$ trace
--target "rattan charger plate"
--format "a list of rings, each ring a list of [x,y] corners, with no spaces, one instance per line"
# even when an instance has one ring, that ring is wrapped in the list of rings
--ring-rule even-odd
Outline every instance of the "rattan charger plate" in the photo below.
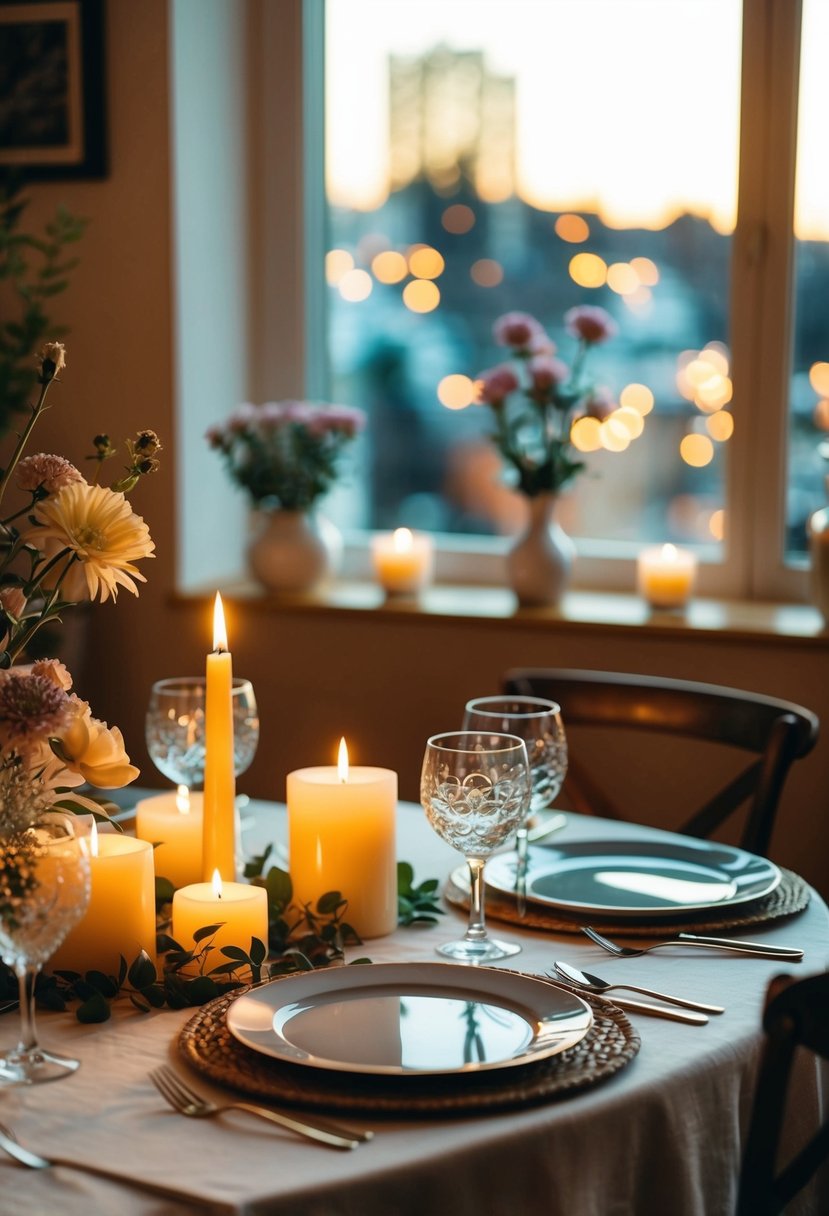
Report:
[[[730,916],[715,908],[709,916],[694,915],[672,921],[665,918],[639,922],[628,917],[602,920],[595,912],[582,916],[527,901],[524,915],[519,914],[516,900],[489,888],[486,892],[486,912],[488,917],[547,932],[578,933],[585,924],[609,935],[614,933],[627,937],[661,937],[683,932],[719,933],[766,924],[800,913],[807,907],[810,897],[808,884],[796,874],[781,867],[782,880],[776,889],[753,904],[734,909]],[[468,909],[468,891],[457,885],[450,876],[444,888],[446,900],[456,906]]]
[[[641,1041],[623,1012],[608,1002],[584,997],[594,1010],[594,1024],[580,1043],[556,1056],[512,1068],[442,1077],[389,1077],[336,1072],[285,1063],[257,1053],[234,1039],[226,1025],[226,1011],[242,991],[225,995],[200,1008],[181,1031],[177,1045],[185,1061],[211,1081],[255,1097],[299,1107],[407,1117],[464,1114],[499,1110],[558,1099],[608,1080],[635,1057]],[[291,982],[290,977],[272,982]]]

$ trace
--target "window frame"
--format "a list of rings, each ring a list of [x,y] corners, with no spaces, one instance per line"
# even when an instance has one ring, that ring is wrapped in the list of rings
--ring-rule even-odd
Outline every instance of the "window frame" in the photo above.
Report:
[[[794,237],[793,221],[802,0],[743,0],[738,212],[732,247],[730,308],[735,428],[725,469],[725,505],[730,526],[718,560],[700,560],[700,593],[732,599],[803,601],[809,592],[806,559],[784,560],[785,514],[793,312]],[[325,245],[324,144],[324,0],[283,0],[278,20],[272,4],[260,9],[262,101],[265,108],[289,98],[294,123],[262,123],[263,164],[293,165],[297,196],[288,202],[288,224],[263,225],[266,255],[259,296],[263,326],[258,379],[268,394],[298,392],[324,399],[327,394],[326,289],[322,268]],[[492,585],[503,581],[504,538],[440,536],[438,540],[438,577]],[[600,542],[579,540],[573,587],[625,591],[635,587],[636,545],[615,547],[612,556]],[[368,576],[370,532],[347,535],[347,573]],[[285,213],[276,194],[288,175],[264,169],[263,216]],[[285,302],[289,300],[294,315],[288,323]]]

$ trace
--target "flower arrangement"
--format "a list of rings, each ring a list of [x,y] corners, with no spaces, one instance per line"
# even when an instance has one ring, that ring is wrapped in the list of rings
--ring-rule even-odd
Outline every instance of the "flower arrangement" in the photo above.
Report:
[[[480,402],[490,407],[497,427],[492,437],[506,463],[512,469],[517,488],[528,497],[563,489],[584,467],[571,442],[571,426],[584,415],[603,420],[614,409],[606,390],[596,389],[585,377],[585,364],[591,348],[611,338],[617,331],[616,323],[603,308],[582,305],[568,311],[564,319],[567,332],[577,340],[577,350],[571,367],[556,356],[556,348],[538,320],[524,312],[509,312],[494,322],[493,335],[498,344],[509,348],[516,366],[506,363],[478,374]],[[520,393],[519,401],[511,395]]]
[[[53,659],[25,662],[35,634],[49,621],[59,620],[64,609],[82,600],[117,598],[119,586],[137,595],[136,580],[145,581],[134,562],[153,556],[154,545],[144,520],[135,514],[126,497],[143,476],[157,469],[160,444],[153,431],[143,431],[127,444],[128,461],[123,475],[109,488],[96,484],[103,462],[116,452],[105,434],[94,437],[96,480],[89,482],[74,465],[59,455],[23,453],[45,405],[47,393],[65,366],[65,349],[59,341],[45,344],[38,362],[39,395],[0,475],[0,838],[7,840],[27,831],[46,812],[57,809],[103,812],[100,804],[76,792],[85,783],[99,789],[121,788],[139,775],[129,760],[120,730],[93,717],[90,706],[72,690],[72,678],[63,663]],[[11,485],[26,501],[3,517],[3,503]]]
[[[256,405],[249,403],[240,404],[223,423],[211,427],[206,434],[209,445],[220,452],[234,482],[246,491],[254,505],[294,511],[306,510],[331,487],[336,478],[343,449],[364,426],[365,417],[361,410],[333,405],[316,405],[299,401],[279,401]]]

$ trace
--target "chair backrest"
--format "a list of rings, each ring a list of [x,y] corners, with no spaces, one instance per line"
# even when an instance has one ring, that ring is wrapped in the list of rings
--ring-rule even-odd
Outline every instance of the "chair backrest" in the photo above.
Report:
[[[797,981],[781,975],[770,982],[763,1022],[766,1038],[740,1176],[737,1216],[778,1216],[829,1156],[829,1121],[825,1121],[809,1142],[778,1172],[778,1152],[785,1123],[786,1101],[795,1049],[801,1047],[829,1061],[829,976],[829,972]]]
[[[546,668],[515,668],[504,674],[503,691],[513,694],[528,694],[552,700],[560,705],[565,726],[596,726],[666,734],[730,746],[753,755],[751,763],[693,813],[679,830],[698,837],[706,837],[744,804],[749,805],[739,844],[756,854],[767,855],[779,798],[791,764],[811,751],[817,739],[818,719],[810,710],[789,702],[725,687],[669,678],[581,670]],[[594,778],[599,765],[573,753],[572,747],[564,789],[575,810],[611,818],[625,818],[623,811]]]

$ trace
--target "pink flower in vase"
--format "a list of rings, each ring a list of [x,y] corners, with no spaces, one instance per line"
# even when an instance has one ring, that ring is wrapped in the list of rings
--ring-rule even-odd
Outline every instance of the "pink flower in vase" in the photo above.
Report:
[[[503,315],[494,322],[493,329],[493,335],[497,344],[521,350],[528,348],[531,342],[536,339],[545,337],[543,327],[532,315],[523,312],[515,311]]]
[[[477,378],[480,383],[479,394],[478,398],[480,402],[495,406],[501,405],[510,393],[519,387],[518,377],[508,365],[501,365],[495,368],[481,373]]]
[[[598,306],[585,305],[572,308],[565,315],[565,325],[568,333],[580,339],[588,345],[598,344],[612,338],[618,331],[617,324],[606,310]]]
[[[570,369],[562,360],[546,354],[539,354],[532,357],[527,365],[533,388],[538,391],[545,391],[559,386],[567,381],[570,375]]]

